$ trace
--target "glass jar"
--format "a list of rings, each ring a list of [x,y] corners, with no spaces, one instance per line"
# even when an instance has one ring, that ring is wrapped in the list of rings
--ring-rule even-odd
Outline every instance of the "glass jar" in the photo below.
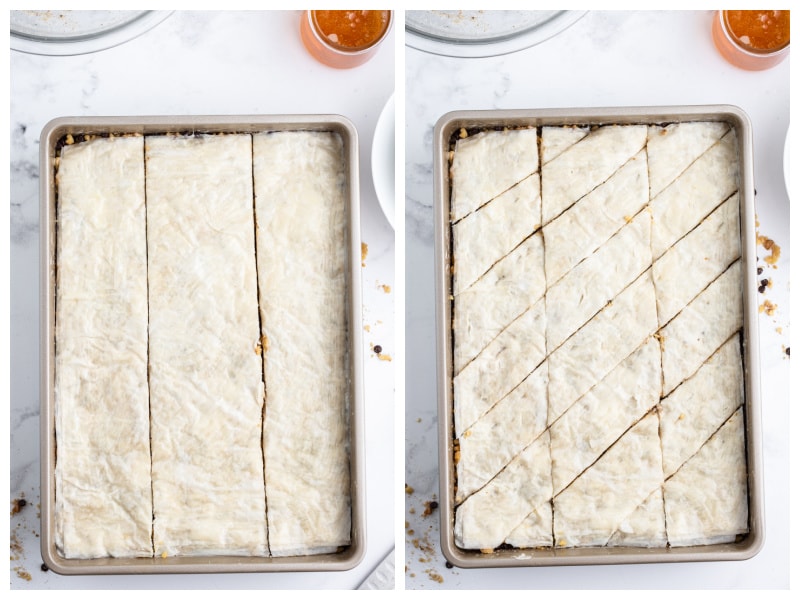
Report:
[[[382,10],[375,11],[369,10],[312,10],[303,12],[300,29],[302,41],[309,53],[322,63],[335,68],[351,68],[363,64],[375,54],[380,44],[386,37],[392,25],[394,11]]]
[[[767,10],[722,10],[715,13],[712,25],[712,36],[717,49],[728,62],[740,68],[748,70],[760,70],[767,69],[776,65],[787,57],[790,45],[789,11]]]

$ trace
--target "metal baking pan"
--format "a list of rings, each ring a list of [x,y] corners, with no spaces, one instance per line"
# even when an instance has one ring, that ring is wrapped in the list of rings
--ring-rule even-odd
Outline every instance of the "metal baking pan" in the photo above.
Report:
[[[434,133],[434,189],[437,391],[438,413],[441,547],[446,559],[458,567],[500,567],[743,560],[756,555],[763,545],[765,535],[762,460],[758,326],[757,273],[756,264],[752,134],[749,118],[739,107],[725,105],[687,106],[460,111],[445,114],[436,123]],[[743,346],[746,437],[745,441],[749,495],[749,533],[737,542],[704,546],[665,548],[607,547],[521,549],[496,549],[491,553],[462,549],[455,545],[454,527],[456,478],[454,457],[453,380],[451,328],[451,255],[449,155],[452,141],[461,129],[473,130],[562,125],[661,124],[688,121],[725,121],[736,131],[740,166],[740,223],[743,268],[742,291],[744,307]]]
[[[364,556],[366,542],[363,407],[363,360],[361,330],[362,301],[360,271],[361,257],[358,144],[357,131],[349,119],[336,115],[248,115],[235,116],[69,117],[55,119],[44,127],[40,140],[40,284],[41,296],[40,319],[40,361],[41,551],[44,562],[52,570],[62,574],[138,574],[171,573],[332,571],[349,570],[358,565]],[[351,484],[351,544],[338,553],[289,557],[200,556],[196,557],[69,559],[59,555],[55,545],[55,471],[56,451],[54,399],[56,191],[55,175],[59,141],[67,135],[93,134],[100,135],[186,133],[253,133],[284,130],[336,131],[343,140],[346,165],[346,208],[348,249],[347,268],[349,336],[349,438]]]

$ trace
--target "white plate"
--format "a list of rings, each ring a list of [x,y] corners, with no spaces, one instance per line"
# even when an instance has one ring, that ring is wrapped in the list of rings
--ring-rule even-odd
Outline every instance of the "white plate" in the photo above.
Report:
[[[135,11],[126,10],[116,11],[92,10],[11,10],[10,14],[11,46],[13,50],[34,54],[57,56],[66,56],[84,54],[104,50],[131,40],[154,27],[168,17],[172,11],[161,10]]]
[[[395,175],[394,171],[395,155],[395,108],[394,95],[392,95],[384,106],[377,122],[372,144],[371,162],[373,183],[380,205],[390,225],[394,228],[395,212]]]

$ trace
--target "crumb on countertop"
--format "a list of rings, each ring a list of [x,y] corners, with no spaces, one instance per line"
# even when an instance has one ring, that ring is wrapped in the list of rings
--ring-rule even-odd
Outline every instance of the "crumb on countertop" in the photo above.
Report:
[[[778,307],[778,306],[769,300],[764,300],[764,302],[759,305],[758,310],[759,313],[764,313],[769,316],[773,316]]]
[[[424,518],[432,514],[432,512],[438,508],[438,501],[434,500],[424,502],[425,508],[422,515]]]
[[[19,513],[27,505],[27,501],[22,494],[19,498],[12,499],[11,514],[12,516]]]
[[[372,350],[379,360],[384,361],[390,361],[393,359],[390,355],[383,353],[383,349],[381,345],[374,344],[370,344]]]
[[[771,239],[765,236],[759,234],[757,237],[757,243],[763,247],[766,250],[770,251],[770,255],[766,256],[764,260],[767,264],[772,265],[774,269],[780,257],[780,246]]]

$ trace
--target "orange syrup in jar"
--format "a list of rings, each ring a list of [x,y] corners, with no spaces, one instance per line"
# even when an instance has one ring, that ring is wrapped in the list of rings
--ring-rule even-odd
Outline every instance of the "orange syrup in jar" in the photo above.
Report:
[[[386,37],[392,22],[392,11],[384,10],[312,10],[305,13],[301,21],[301,38],[308,51],[322,63],[335,68],[348,68],[361,65],[374,55],[380,42]]]
[[[767,52],[773,52],[781,49],[789,44],[790,24],[790,11],[782,10],[731,10],[723,11],[727,29],[737,43],[747,50],[758,53]]]
[[[712,27],[712,36],[719,51],[728,61],[739,67],[750,70],[762,70],[776,65],[788,55],[790,40],[790,10],[728,10],[718,12]]]

